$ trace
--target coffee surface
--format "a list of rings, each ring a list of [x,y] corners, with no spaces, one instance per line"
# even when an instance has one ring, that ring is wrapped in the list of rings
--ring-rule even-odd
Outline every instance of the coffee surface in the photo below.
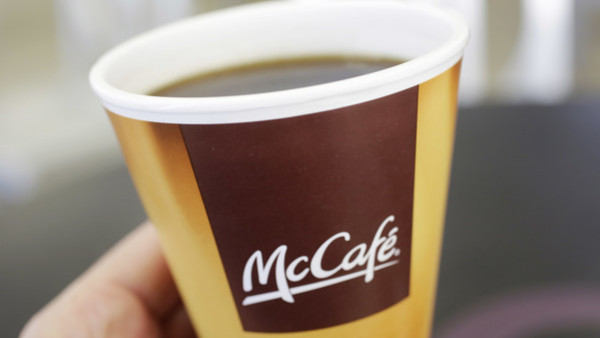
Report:
[[[239,66],[189,78],[167,86],[152,94],[156,96],[185,97],[207,97],[252,94],[298,88],[326,83],[350,78],[374,72],[400,64],[401,61],[386,59],[373,59],[356,57],[322,56],[323,57],[288,59],[283,59]]]

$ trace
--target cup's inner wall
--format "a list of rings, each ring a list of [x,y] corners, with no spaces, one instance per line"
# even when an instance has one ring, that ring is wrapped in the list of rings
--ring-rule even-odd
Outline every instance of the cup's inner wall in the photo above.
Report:
[[[146,94],[181,79],[207,72],[260,61],[294,57],[329,55],[375,56],[403,60],[411,60],[431,51],[450,39],[454,31],[450,22],[442,20],[436,15],[418,8],[403,8],[392,6],[387,10],[382,10],[381,6],[370,6],[363,4],[330,7],[327,3],[319,6],[292,6],[249,7],[243,11],[237,10],[192,19],[152,33],[152,38],[142,37],[133,42],[117,56],[106,70],[105,77],[107,84],[123,91],[138,94]]]

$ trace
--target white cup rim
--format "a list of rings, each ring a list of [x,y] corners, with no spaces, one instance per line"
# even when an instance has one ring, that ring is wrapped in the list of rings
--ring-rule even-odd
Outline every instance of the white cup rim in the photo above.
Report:
[[[90,84],[106,109],[114,113],[131,118],[155,122],[189,124],[214,124],[252,122],[304,115],[338,108],[385,96],[417,85],[442,73],[461,60],[469,35],[467,26],[461,18],[453,12],[427,4],[386,0],[357,1],[288,1],[268,2],[242,6],[198,16],[161,27],[138,36],[112,49],[99,59],[90,72]],[[199,23],[244,14],[249,11],[258,12],[292,7],[296,10],[311,7],[318,7],[325,11],[344,7],[359,11],[366,6],[384,11],[400,10],[433,17],[450,29],[447,39],[426,53],[399,65],[379,71],[348,79],[307,87],[264,93],[215,97],[166,97],[152,96],[125,90],[109,80],[107,75],[118,61],[126,57],[133,51],[155,43],[162,36],[178,32],[182,33]]]

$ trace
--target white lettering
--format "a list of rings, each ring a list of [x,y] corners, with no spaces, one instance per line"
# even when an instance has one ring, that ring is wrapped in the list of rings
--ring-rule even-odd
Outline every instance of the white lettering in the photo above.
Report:
[[[395,235],[399,228],[395,227],[388,232],[387,239],[383,243],[380,248],[377,255],[377,261],[386,261],[394,256],[396,250],[395,246],[397,241],[397,237]]]
[[[306,276],[309,272],[309,268],[307,267],[302,270],[303,271],[296,275],[295,271],[297,266],[300,262],[308,262],[308,257],[306,256],[301,256],[296,259],[287,267],[286,272],[286,276],[288,280],[293,282],[297,282],[305,278]]]
[[[313,257],[311,261],[310,268],[311,272],[314,277],[322,279],[327,278],[333,275],[343,268],[341,264],[335,268],[331,270],[327,271],[322,268],[322,260],[326,250],[332,242],[338,238],[342,237],[346,241],[350,241],[350,235],[346,232],[341,232],[331,237],[327,240],[318,248]]]
[[[323,268],[323,262],[331,245],[338,239],[342,239],[347,243],[352,238],[348,232],[342,232],[335,234],[323,242],[314,253],[311,259],[307,256],[299,256],[286,266],[287,245],[282,245],[276,248],[265,263],[262,252],[258,250],[251,255],[244,268],[242,280],[242,287],[245,292],[251,292],[253,288],[252,277],[255,270],[260,285],[268,285],[270,275],[274,272],[277,290],[257,295],[248,296],[243,300],[243,305],[249,305],[276,299],[281,299],[289,304],[294,302],[293,295],[315,290],[356,278],[364,275],[364,280],[366,284],[373,280],[376,271],[395,265],[400,262],[391,258],[400,255],[401,249],[396,247],[398,227],[393,227],[384,236],[384,231],[387,225],[395,221],[395,217],[391,214],[379,226],[370,244],[360,243],[351,248],[344,256],[342,260],[335,268],[327,270]],[[320,281],[290,288],[289,282],[300,282],[306,278],[309,273]],[[346,271],[351,273],[334,276],[341,271]],[[303,262],[306,266],[297,271]],[[357,268],[362,268],[362,270],[352,271]]]
[[[293,303],[294,299],[289,291],[289,288],[285,274],[285,254],[287,250],[287,245],[283,245],[278,247],[269,258],[265,266],[263,262],[262,253],[258,250],[250,257],[245,266],[243,276],[243,290],[249,292],[253,290],[252,281],[252,269],[255,262],[259,283],[265,286],[268,282],[268,278],[272,267],[276,261],[275,276],[277,286],[281,294],[281,298],[286,302]]]
[[[357,266],[361,266],[365,264],[367,260],[366,254],[367,250],[367,246],[365,243],[361,243],[348,252],[345,256],[342,262],[342,266],[343,270],[347,271],[351,270]],[[356,252],[356,256],[353,260],[352,257]]]

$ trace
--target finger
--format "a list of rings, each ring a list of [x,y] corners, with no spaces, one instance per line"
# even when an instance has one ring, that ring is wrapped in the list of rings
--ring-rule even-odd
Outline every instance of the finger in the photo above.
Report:
[[[180,305],[165,321],[163,324],[164,331],[164,337],[191,338],[197,337],[193,328],[187,312],[183,306],[184,305]]]
[[[177,304],[179,297],[171,274],[169,270],[162,252],[157,232],[150,223],[146,222],[122,240],[96,263],[86,275],[86,282],[91,283],[105,282],[118,284],[129,290],[139,298],[158,319],[167,313]]]
[[[161,337],[161,330],[155,319],[137,297],[130,292],[118,286],[109,284],[87,285],[76,281],[60,295],[28,322],[21,334],[20,338],[61,338],[140,337],[157,338]]]
[[[20,337],[138,337],[158,337],[160,333],[157,323],[157,318],[168,313],[177,305],[178,297],[174,284],[161,252],[156,232],[148,223],[141,226],[121,241],[84,274],[72,283],[57,297],[29,321]]]

